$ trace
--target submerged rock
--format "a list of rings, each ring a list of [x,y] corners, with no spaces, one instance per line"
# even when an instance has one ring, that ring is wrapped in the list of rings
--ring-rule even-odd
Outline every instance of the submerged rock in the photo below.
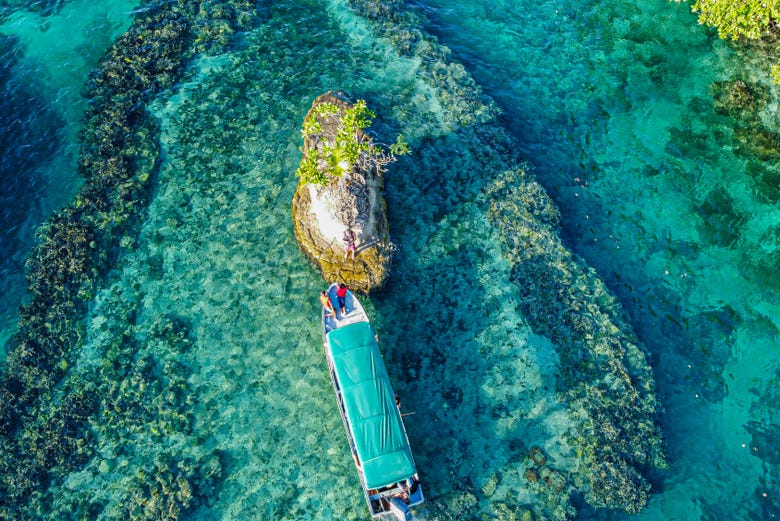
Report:
[[[656,399],[653,375],[642,346],[622,317],[620,304],[597,275],[563,245],[560,236],[560,215],[551,200],[531,176],[521,170],[501,173],[487,189],[488,217],[500,230],[506,254],[512,263],[511,279],[519,288],[523,297],[521,306],[532,328],[552,340],[558,347],[561,374],[556,383],[560,402],[566,406],[575,421],[567,432],[566,439],[578,451],[579,465],[567,472],[568,479],[589,504],[598,508],[621,509],[630,514],[637,514],[647,503],[651,484],[644,473],[666,469],[661,431],[655,420],[661,408]],[[539,477],[554,491],[565,491],[568,482],[563,474],[548,467],[545,454],[540,448],[531,448],[529,458],[539,467]]]
[[[531,467],[526,469],[524,473],[524,477],[530,482],[532,483],[536,482],[539,478],[539,474],[537,470],[535,468]]]
[[[537,466],[541,466],[545,465],[546,461],[546,456],[540,447],[536,446],[532,446],[530,450],[529,457],[534,463]]]
[[[386,204],[381,193],[383,186],[382,167],[395,158],[374,144],[359,125],[345,129],[345,120],[352,118],[350,109],[363,107],[369,118],[373,115],[359,102],[353,104],[345,93],[331,91],[316,98],[304,121],[304,136],[303,157],[299,171],[299,183],[292,201],[292,209],[295,237],[302,250],[320,270],[326,281],[344,281],[355,291],[368,292],[383,285],[389,274],[393,248],[389,238]],[[359,147],[357,157],[345,157],[333,151],[344,136]],[[354,235],[354,257],[348,252],[345,237],[351,231]]]
[[[556,492],[562,492],[566,486],[566,479],[557,471],[545,466],[539,470],[539,477],[552,488]]]

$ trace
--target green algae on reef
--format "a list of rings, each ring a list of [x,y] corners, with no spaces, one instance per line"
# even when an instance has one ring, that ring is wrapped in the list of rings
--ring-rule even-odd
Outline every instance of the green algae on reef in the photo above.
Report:
[[[250,2],[179,2],[153,3],[138,12],[132,27],[114,43],[92,74],[86,90],[90,101],[82,136],[79,172],[86,180],[74,203],[54,215],[40,230],[38,243],[27,262],[30,298],[20,311],[19,332],[7,342],[9,353],[0,384],[0,477],[0,515],[6,518],[40,517],[51,511],[54,499],[44,491],[68,472],[84,466],[94,453],[88,420],[108,406],[97,397],[107,397],[105,385],[119,374],[109,373],[89,384],[67,370],[77,357],[84,333],[81,317],[122,250],[133,244],[131,238],[143,216],[158,165],[157,124],[144,113],[145,106],[162,90],[171,86],[182,76],[186,59],[194,53],[227,43],[232,32],[252,21],[254,11]],[[159,489],[147,489],[149,494],[169,503],[148,511],[128,512],[131,519],[159,518],[163,511],[170,519],[192,503],[185,492],[199,489],[166,475],[164,463],[149,471],[160,472]],[[133,350],[133,342],[116,346],[117,352]],[[93,513],[98,504],[86,507]],[[130,352],[125,352],[124,359],[132,359]],[[118,341],[129,338],[119,334]]]

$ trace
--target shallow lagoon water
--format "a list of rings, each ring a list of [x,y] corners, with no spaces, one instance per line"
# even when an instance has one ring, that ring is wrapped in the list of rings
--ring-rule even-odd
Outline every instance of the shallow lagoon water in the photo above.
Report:
[[[196,61],[189,81],[156,103],[166,158],[147,220],[93,306],[81,368],[91,366],[106,341],[106,324],[127,320],[115,309],[134,308],[139,337],[164,313],[189,321],[194,345],[187,355],[193,396],[193,438],[170,438],[171,447],[195,441],[194,452],[220,455],[224,476],[213,502],[192,513],[195,519],[363,519],[364,507],[323,364],[315,295],[324,284],[296,248],[289,219],[301,119],[314,97],[326,89],[341,88],[366,99],[379,112],[378,132],[387,137],[402,131],[416,152],[391,167],[387,180],[392,235],[399,248],[390,288],[367,302],[399,393],[413,414],[406,418],[415,457],[428,486],[430,502],[420,512],[425,519],[468,519],[480,513],[499,515],[498,503],[537,503],[522,475],[528,445],[541,444],[559,465],[575,465],[561,436],[570,421],[555,399],[555,347],[529,330],[500,247],[479,201],[481,190],[502,164],[483,164],[456,133],[439,93],[414,75],[415,64],[400,57],[340,2],[270,7],[264,26],[246,35],[231,53]],[[679,6],[641,6],[629,21],[588,15],[586,24],[560,23],[551,3],[532,9],[487,9],[477,17],[469,5],[425,3],[431,29],[499,103],[524,155],[563,210],[566,239],[598,271],[622,301],[640,338],[650,351],[665,414],[662,418],[671,468],[641,519],[748,518],[761,511],[774,516],[776,464],[768,444],[778,427],[771,389],[778,376],[776,282],[759,276],[777,247],[766,232],[776,225],[776,204],[754,197],[738,167],[740,159],[724,153],[722,143],[674,141],[692,130],[731,124],[707,107],[708,82],[728,76],[738,64],[723,45],[712,43]],[[111,446],[66,484],[106,498],[108,518],[122,482],[159,449],[141,437],[127,459],[115,461]],[[689,46],[685,53],[653,32],[635,29],[656,22]],[[641,56],[660,62],[664,82],[656,82]],[[691,45],[704,57],[691,65]],[[646,47],[627,37],[646,34]]]
[[[774,431],[770,388],[778,378],[778,279],[764,268],[777,265],[777,230],[780,223],[776,195],[779,176],[773,163],[756,164],[736,137],[735,123],[714,111],[711,82],[740,77],[765,84],[737,65],[739,58],[693,25],[692,15],[683,7],[646,1],[629,7],[608,2],[592,5],[525,4],[522,10],[509,7],[425,2],[431,27],[467,66],[481,85],[498,100],[526,156],[563,210],[569,243],[596,268],[622,300],[641,339],[653,354],[659,393],[667,409],[663,419],[673,470],[642,519],[748,518],[746,505],[775,495],[773,448],[755,437],[755,424]],[[766,410],[762,418],[751,419],[748,410]],[[774,180],[766,188],[755,181],[765,176]],[[764,115],[774,126],[777,116],[771,109]],[[772,108],[777,87],[770,87]]]
[[[296,183],[290,175],[298,162],[297,140],[300,115],[311,101],[298,85],[317,83],[316,70],[299,70],[303,49],[283,49],[279,42],[297,40],[320,11],[309,5],[307,10],[276,8],[266,26],[245,38],[245,48],[217,59],[198,62],[196,78],[154,109],[162,119],[167,161],[137,246],[124,258],[121,274],[103,299],[137,300],[140,331],[165,313],[186,317],[196,339],[191,362],[198,367],[190,381],[199,399],[194,407],[195,429],[204,437],[203,450],[223,454],[226,478],[214,504],[195,513],[200,519],[278,516],[287,519],[322,518],[361,519],[365,507],[348,452],[323,363],[315,298],[287,298],[288,294],[316,296],[323,283],[299,252],[292,237],[288,206]],[[406,420],[420,469],[427,468],[431,499],[457,491],[465,479],[479,487],[494,474],[496,461],[519,477],[518,462],[501,453],[508,440],[521,440],[526,430],[540,440],[561,435],[543,411],[555,409],[552,352],[517,351],[518,344],[534,342],[544,346],[544,339],[531,339],[515,304],[515,289],[505,286],[508,268],[475,203],[454,206],[464,195],[445,183],[436,220],[419,206],[432,203],[408,192],[428,182],[409,168],[394,172],[398,201],[392,211],[418,216],[396,234],[399,244],[410,244],[398,255],[394,289],[367,305],[380,333],[391,373],[409,375],[397,382],[397,389],[416,408]],[[358,71],[351,60],[369,60],[376,54],[350,56],[338,47],[341,27],[333,22],[315,49],[334,47],[329,68],[341,76],[330,81],[360,95],[414,88],[414,76],[382,77],[383,70]],[[466,293],[472,284],[483,286],[482,305],[474,308],[456,306],[452,291]],[[500,399],[513,415],[496,420],[476,413],[482,400]],[[396,121],[410,140],[418,140],[432,128],[439,135],[445,131],[424,120],[420,126]],[[429,150],[417,166],[445,172],[452,167],[432,163],[440,158]],[[520,425],[516,417],[522,409],[534,410],[543,420]],[[104,323],[106,308],[101,306],[91,320]],[[258,91],[258,87],[272,84],[279,92]],[[432,396],[424,403],[413,400],[418,393]],[[415,107],[406,103],[395,108],[414,113]],[[449,436],[426,437],[427,429]],[[396,98],[377,107],[390,110]],[[490,323],[497,312],[507,320]],[[501,493],[511,493],[511,480]],[[529,389],[520,393],[516,381]]]

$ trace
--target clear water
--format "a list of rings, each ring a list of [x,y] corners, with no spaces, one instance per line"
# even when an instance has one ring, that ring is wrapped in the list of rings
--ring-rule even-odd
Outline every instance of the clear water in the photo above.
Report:
[[[658,390],[667,408],[663,421],[673,468],[662,493],[654,498],[642,519],[746,518],[745,504],[778,492],[770,470],[777,462],[773,448],[745,428],[750,420],[777,432],[770,388],[778,382],[778,340],[778,232],[780,224],[776,193],[780,178],[775,162],[757,164],[735,137],[734,122],[718,115],[712,108],[711,82],[751,76],[721,42],[713,42],[696,24],[685,6],[655,2],[566,5],[554,2],[457,5],[446,2],[424,2],[431,28],[466,63],[479,83],[498,100],[527,157],[564,212],[569,242],[608,282],[631,315],[635,329],[654,356]],[[776,129],[777,113],[772,109],[764,115]],[[773,181],[766,187],[758,181],[764,175]]]
[[[386,180],[392,236],[400,248],[388,290],[365,303],[377,326],[389,369],[407,411],[406,424],[430,500],[419,513],[425,519],[472,519],[483,514],[509,518],[504,505],[545,503],[550,518],[563,518],[562,506],[534,490],[523,477],[529,445],[542,445],[559,467],[576,466],[563,435],[571,420],[554,395],[557,357],[550,342],[530,331],[518,305],[519,294],[480,201],[481,190],[506,165],[491,152],[482,157],[458,133],[444,95],[415,75],[416,63],[400,57],[339,2],[307,1],[270,6],[265,22],[227,53],[197,61],[187,82],[159,99],[151,109],[161,120],[166,158],[147,221],[92,306],[84,352],[73,373],[94,369],[112,336],[133,309],[135,334],[141,339],[162,314],[178,315],[191,324],[193,345],[183,359],[191,371],[193,432],[159,441],[154,433],[142,429],[119,450],[99,428],[99,456],[51,490],[55,497],[79,495],[105,502],[105,519],[118,513],[124,483],[166,450],[198,457],[219,454],[224,478],[211,501],[193,512],[192,519],[365,519],[365,509],[323,363],[316,294],[325,285],[296,248],[290,218],[301,119],[316,94],[339,87],[367,100],[379,114],[377,131],[385,137],[403,132],[416,153],[393,166]],[[709,83],[737,76],[767,82],[697,25],[685,6],[663,2],[558,4],[549,2],[431,2],[416,4],[427,15],[426,29],[438,37],[504,111],[504,123],[562,211],[566,242],[595,268],[622,302],[634,329],[651,354],[671,467],[639,519],[770,519],[777,513],[777,454],[778,308],[780,220],[775,164],[744,152],[737,140],[738,122],[714,111]],[[15,13],[2,27],[28,43],[10,76],[37,90],[61,144],[42,152],[34,165],[43,181],[13,193],[20,209],[3,218],[3,234],[23,222],[27,239],[4,243],[8,277],[19,279],[31,228],[68,195],[49,186],[76,186],[74,170],[59,166],[63,149],[73,153],[82,103],[76,93],[105,46],[129,21],[130,6],[120,2],[87,3],[72,2],[47,20],[47,33],[32,13]],[[52,50],[66,24],[83,28],[81,44]],[[34,75],[36,70],[56,71],[77,54],[82,61],[66,74]],[[625,518],[620,515],[581,511],[578,517]],[[778,117],[771,104],[762,116],[772,126]],[[10,317],[2,324],[4,339],[14,327]],[[98,26],[103,37],[92,39],[88,27]]]
[[[4,7],[0,25],[3,58],[1,92],[2,157],[0,161],[0,216],[2,220],[0,231],[0,341],[2,346],[15,328],[17,310],[24,293],[23,262],[33,242],[34,230],[51,212],[65,204],[74,196],[80,184],[76,169],[78,152],[77,135],[87,101],[81,93],[89,72],[115,37],[123,32],[131,22],[129,15],[139,2],[131,1],[91,2],[86,0],[76,0],[63,3],[56,16],[46,16],[33,1],[29,10]]]

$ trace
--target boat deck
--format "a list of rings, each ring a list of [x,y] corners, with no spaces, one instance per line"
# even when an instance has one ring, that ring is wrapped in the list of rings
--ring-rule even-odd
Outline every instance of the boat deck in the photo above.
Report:
[[[332,283],[327,291],[328,296],[336,312],[336,317],[330,316],[326,316],[324,319],[325,334],[339,327],[359,322],[369,322],[368,318],[363,308],[354,296],[351,291],[347,291],[346,304],[346,314],[342,315],[338,305],[337,293],[338,287],[337,283]]]

